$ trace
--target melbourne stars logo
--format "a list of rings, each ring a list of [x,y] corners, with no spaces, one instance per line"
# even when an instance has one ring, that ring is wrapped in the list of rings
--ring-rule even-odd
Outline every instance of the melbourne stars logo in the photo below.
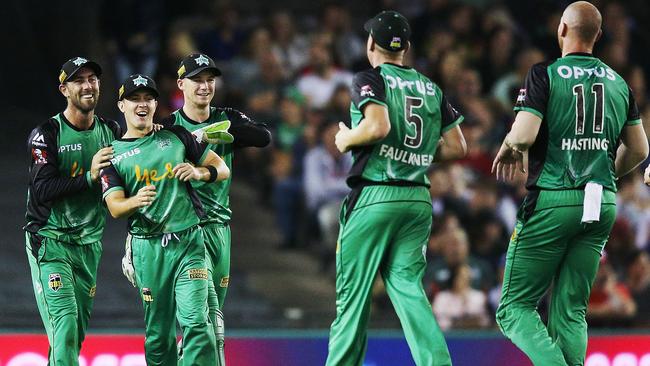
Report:
[[[88,60],[84,58],[80,57],[78,57],[72,61],[76,66],[78,66],[88,62]]]
[[[196,58],[194,59],[198,66],[199,65],[209,65],[209,59],[203,55],[201,54]]]
[[[171,140],[169,139],[163,139],[158,141],[158,145],[161,150],[163,150],[171,146]]]
[[[136,86],[147,86],[147,79],[143,77],[140,75],[139,74],[137,78],[133,79],[133,84]]]

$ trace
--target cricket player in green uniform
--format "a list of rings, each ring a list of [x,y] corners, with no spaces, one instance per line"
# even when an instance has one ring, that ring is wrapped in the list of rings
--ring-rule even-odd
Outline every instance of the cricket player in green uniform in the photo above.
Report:
[[[552,61],[535,65],[531,68],[517,99],[515,121],[493,164],[497,177],[511,178],[517,169],[523,170],[523,154],[528,153],[528,194],[519,210],[517,222],[508,248],[501,300],[496,316],[497,322],[503,333],[529,357],[535,365],[584,365],[587,344],[587,325],[585,317],[590,290],[596,274],[600,257],[616,216],[616,178],[628,173],[644,160],[648,153],[648,144],[633,95],[623,78],[607,65],[591,54],[594,44],[601,34],[601,15],[594,5],[581,1],[569,5],[563,14],[557,31],[562,57]],[[551,290],[548,325],[544,325],[537,311],[537,303],[550,286]]]
[[[177,83],[184,96],[184,105],[161,122],[164,126],[175,125],[181,126],[196,134],[202,134],[201,129],[222,121],[230,121],[230,132],[234,138],[232,144],[221,141],[217,144],[209,144],[209,148],[220,156],[231,170],[234,150],[245,147],[264,147],[270,143],[270,133],[264,124],[252,122],[246,115],[232,108],[218,108],[209,106],[215,94],[216,77],[222,74],[213,60],[205,54],[194,53],[181,60],[177,74],[178,78]],[[229,224],[231,213],[229,202],[229,193],[231,177],[217,184],[211,184],[193,180],[192,185],[198,194],[206,214],[201,220],[207,253],[207,263],[209,275],[209,289],[208,300],[211,319],[215,327],[219,361],[218,366],[225,366],[224,347],[224,323],[222,311],[229,283],[231,235]]]
[[[90,316],[96,289],[96,276],[102,249],[100,241],[104,230],[106,210],[101,203],[101,192],[99,182],[99,170],[109,165],[112,157],[112,148],[108,147],[111,141],[122,136],[117,122],[99,117],[94,112],[99,96],[101,68],[98,64],[81,57],[76,57],[64,63],[59,75],[59,90],[67,99],[66,109],[35,128],[29,136],[28,142],[31,158],[25,231],[26,235],[26,247],[38,309],[48,335],[49,347],[48,357],[49,365],[78,365],[78,358]]]
[[[335,142],[341,152],[353,151],[354,163],[347,181],[352,190],[344,202],[340,216],[341,225],[336,258],[336,318],[331,327],[327,365],[362,365],[367,347],[367,325],[370,309],[370,293],[377,270],[381,273],[388,293],[402,324],[410,350],[417,365],[451,365],[450,356],[442,333],[435,320],[421,282],[426,263],[424,253],[432,224],[431,205],[426,172],[433,161],[456,159],[465,156],[466,146],[459,125],[463,118],[447,101],[439,87],[429,79],[412,68],[403,65],[404,54],[409,46],[410,28],[406,19],[396,11],[384,11],[367,22],[365,28],[368,32],[367,55],[373,68],[356,74],[353,80],[351,114],[352,130],[341,123]]]
[[[205,260],[206,254],[200,222],[203,212],[198,196],[190,184],[190,180],[200,180],[210,183],[227,179],[230,171],[222,159],[204,145],[200,145],[188,130],[175,126],[153,132],[153,117],[157,104],[158,93],[154,81],[144,75],[131,75],[120,88],[118,106],[125,116],[128,130],[123,138],[113,142],[115,156],[110,167],[102,170],[101,177],[104,199],[113,217],[129,217],[129,231],[136,284],[141,292],[145,313],[145,355],[148,365],[177,365],[175,317],[181,325],[184,341],[184,365],[216,365],[214,329],[207,315],[208,274]]]

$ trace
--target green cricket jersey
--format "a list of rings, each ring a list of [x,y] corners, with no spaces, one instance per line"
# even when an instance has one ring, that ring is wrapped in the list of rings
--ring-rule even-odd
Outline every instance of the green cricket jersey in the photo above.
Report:
[[[92,126],[87,130],[79,130],[66,119],[63,113],[59,113],[34,129],[29,136],[28,145],[31,154],[30,177],[25,230],[46,237],[69,243],[80,244],[87,244],[99,241],[102,236],[105,223],[106,209],[102,203],[100,186],[91,183],[90,172],[92,158],[98,150],[109,145],[115,139],[121,137],[121,130],[116,122],[95,116]]]
[[[210,107],[210,117],[205,121],[201,122],[195,121],[188,117],[181,108],[160,122],[165,126],[178,125],[183,127],[192,132],[200,128],[228,119],[231,123],[230,132],[235,137],[233,144],[209,144],[208,147],[223,159],[231,172],[233,160],[234,150],[238,148],[249,147],[263,147],[269,145],[271,137],[270,133],[264,124],[255,122],[239,111],[231,108]],[[193,181],[192,185],[196,190],[205,211],[205,215],[201,222],[202,224],[211,223],[218,223],[225,224],[230,221],[232,213],[229,202],[229,193],[232,180],[232,173],[230,178],[215,184],[211,183]]]
[[[197,195],[189,182],[183,182],[175,178],[172,170],[176,165],[185,161],[189,161],[196,165],[200,165],[209,151],[205,145],[199,144],[187,130],[181,127],[175,126],[152,132],[141,138],[120,139],[113,142],[114,156],[110,167],[101,171],[101,181],[104,200],[109,193],[118,190],[123,190],[126,197],[136,195],[139,189],[147,185],[154,185],[156,189],[156,196],[150,206],[139,208],[129,219],[129,232],[135,236],[145,237],[182,231],[198,224],[204,213]]]
[[[528,189],[545,189],[549,190],[580,189],[590,182],[598,183],[611,192],[616,192],[614,163],[622,129],[626,126],[641,123],[639,112],[630,88],[622,77],[599,59],[585,53],[574,53],[550,62],[536,64],[531,68],[517,99],[514,111],[528,111],[543,119],[536,141],[529,150],[529,174],[527,185]]]
[[[412,68],[388,63],[384,63],[376,68],[357,73],[353,80],[351,112],[352,127],[356,127],[363,118],[363,109],[370,101],[387,107],[391,125],[391,130],[385,138],[373,145],[352,149],[354,163],[347,183],[352,187],[363,181],[379,182],[384,183],[404,182],[426,186],[430,185],[426,172],[433,160],[442,134],[459,124],[464,118],[447,101],[439,87],[429,79]]]
[[[215,222],[226,223],[230,221],[232,212],[229,203],[229,192],[232,180],[232,173],[230,178],[216,183],[209,183],[201,181],[193,181],[192,185],[196,190],[206,213],[201,223]],[[230,119],[225,110],[218,110],[214,107],[210,107],[210,117],[205,121],[201,123],[191,120],[182,110],[178,110],[172,113],[173,121],[168,121],[172,124],[181,126],[192,132],[208,125]],[[233,151],[232,144],[209,144],[208,147],[223,159],[229,169],[232,169]]]

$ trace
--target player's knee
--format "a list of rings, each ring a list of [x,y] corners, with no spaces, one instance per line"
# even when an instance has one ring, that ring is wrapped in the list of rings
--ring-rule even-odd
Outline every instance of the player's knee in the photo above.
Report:
[[[512,324],[514,320],[514,315],[511,310],[510,306],[501,304],[498,308],[495,315],[495,320],[497,325],[503,334],[507,336],[510,330]]]
[[[173,337],[163,336],[154,334],[152,335],[147,335],[145,339],[145,348],[147,351],[147,353],[151,353],[153,355],[163,355],[167,354],[171,350],[176,350],[176,339]]]

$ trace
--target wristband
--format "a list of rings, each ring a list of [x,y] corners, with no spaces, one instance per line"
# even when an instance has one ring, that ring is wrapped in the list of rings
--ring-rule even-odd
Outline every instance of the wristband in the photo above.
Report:
[[[210,165],[205,168],[209,171],[210,175],[209,179],[206,181],[209,183],[211,183],[217,180],[218,174],[218,173],[217,169],[213,166]]]

